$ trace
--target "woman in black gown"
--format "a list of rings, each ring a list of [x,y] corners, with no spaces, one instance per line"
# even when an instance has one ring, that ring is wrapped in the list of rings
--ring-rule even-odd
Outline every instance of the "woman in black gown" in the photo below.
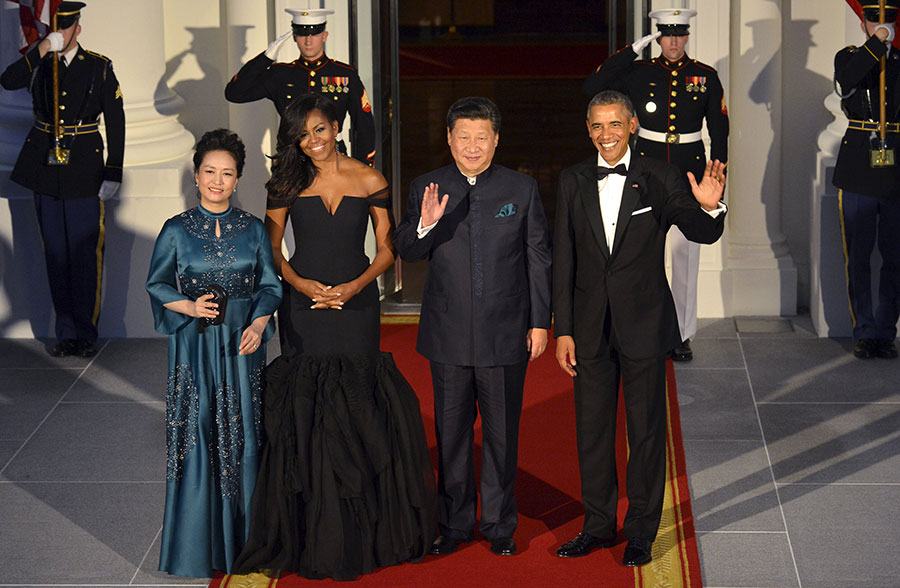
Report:
[[[310,578],[352,579],[377,567],[422,558],[436,533],[433,472],[425,440],[418,399],[388,354],[379,351],[379,294],[375,279],[394,262],[389,190],[381,173],[336,151],[337,123],[333,105],[323,95],[307,95],[294,101],[282,116],[268,190],[266,226],[273,248],[276,268],[284,280],[284,299],[278,312],[282,353],[268,368],[264,420],[267,437],[252,507],[250,538],[236,565],[240,572],[262,571],[276,578],[280,572],[295,572]],[[288,217],[291,222],[297,250],[289,261],[283,257],[281,246]],[[370,217],[378,249],[371,263],[363,251]]]

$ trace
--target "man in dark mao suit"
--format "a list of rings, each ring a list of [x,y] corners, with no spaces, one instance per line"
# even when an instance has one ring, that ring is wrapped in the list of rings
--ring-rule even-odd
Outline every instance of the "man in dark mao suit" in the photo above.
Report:
[[[407,212],[396,231],[395,244],[403,260],[429,260],[416,349],[431,361],[435,401],[435,422],[439,453],[440,536],[433,542],[432,554],[454,553],[460,543],[473,539],[477,502],[473,463],[473,427],[478,411],[482,416],[481,531],[490,542],[493,554],[512,555],[516,550],[513,534],[517,524],[514,484],[517,465],[518,432],[527,362],[545,351],[550,323],[550,237],[536,182],[529,176],[491,163],[499,138],[500,114],[495,104],[484,97],[463,98],[450,107],[447,118],[448,143],[455,162],[412,181]]]
[[[711,244],[719,238],[724,228],[725,206],[720,201],[725,182],[724,163],[708,162],[699,186],[688,172],[693,198],[678,167],[632,152],[628,143],[637,126],[633,105],[624,94],[607,90],[594,97],[588,108],[587,128],[599,155],[561,172],[554,234],[553,277],[554,334],[557,338],[557,359],[563,370],[574,377],[577,439],[585,518],[583,532],[559,548],[559,557],[580,557],[599,547],[612,547],[616,536],[617,478],[615,456],[616,407],[620,377],[624,391],[630,452],[626,480],[629,507],[623,525],[628,542],[622,563],[631,566],[643,565],[652,560],[651,548],[659,526],[665,483],[666,396],[665,373],[666,353],[680,341],[678,322],[663,263],[667,229],[676,224],[690,240]]]

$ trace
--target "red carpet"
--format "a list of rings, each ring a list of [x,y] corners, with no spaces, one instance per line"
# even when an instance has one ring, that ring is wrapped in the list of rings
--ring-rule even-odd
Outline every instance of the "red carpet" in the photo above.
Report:
[[[420,563],[384,568],[350,583],[355,586],[388,588],[569,587],[588,586],[650,588],[700,588],[701,580],[684,461],[673,368],[670,361],[667,370],[669,406],[668,470],[669,476],[661,527],[653,549],[654,562],[642,568],[626,568],[620,564],[625,545],[621,543],[609,550],[599,550],[582,559],[566,560],[555,557],[557,547],[581,530],[583,511],[577,461],[571,379],[558,368],[552,341],[547,352],[529,366],[521,426],[517,496],[520,515],[516,538],[520,553],[513,557],[500,558],[489,552],[489,543],[483,540],[465,545],[457,553],[444,557],[428,556]],[[419,396],[429,444],[434,449],[433,400],[428,362],[415,352],[416,324],[383,324],[382,329],[382,349],[392,353],[397,364]],[[275,582],[258,574],[247,576],[226,576],[213,579],[209,588],[293,587],[348,584],[329,580],[307,580],[291,574]],[[620,525],[627,506],[624,496],[624,456],[627,450],[624,435],[624,408],[619,400]]]

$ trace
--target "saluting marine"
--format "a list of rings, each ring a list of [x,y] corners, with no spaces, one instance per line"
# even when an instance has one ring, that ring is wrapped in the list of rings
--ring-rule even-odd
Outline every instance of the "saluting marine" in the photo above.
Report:
[[[43,243],[52,298],[56,315],[55,330],[58,342],[49,352],[55,356],[73,355],[90,356],[96,352],[97,322],[99,317],[104,231],[104,201],[116,195],[122,180],[125,128],[122,93],[109,58],[82,48],[76,40],[81,31],[80,12],[85,3],[65,1],[56,9],[57,31],[50,33],[5,70],[0,78],[0,84],[7,90],[28,89],[32,96],[35,119],[10,176],[13,181],[34,191],[36,210]],[[104,143],[99,131],[99,118],[102,113],[105,126],[107,156],[104,162]],[[57,57],[58,111],[54,99],[54,61]]]
[[[879,24],[879,3],[864,4],[861,27],[867,38],[864,46],[844,48],[835,55],[835,88],[842,100],[842,107],[849,121],[840,148],[833,176],[833,184],[840,189],[839,202],[848,284],[848,294],[853,325],[854,356],[864,359],[878,357],[892,359],[899,355],[895,344],[897,320],[900,315],[900,169],[895,162],[880,161],[881,150],[896,155],[900,129],[900,56],[895,48],[891,48],[900,2],[887,0],[884,23]],[[870,258],[876,242],[882,259],[877,298],[877,307],[873,306]],[[886,145],[882,147],[880,135],[882,90],[880,79],[881,61],[885,61],[885,83]]]
[[[326,17],[335,11],[322,9],[286,10],[292,17],[292,30],[273,41],[265,51],[245,64],[226,86],[225,97],[229,102],[244,103],[267,98],[271,100],[280,116],[291,101],[301,95],[309,93],[320,93],[332,99],[337,112],[340,132],[346,115],[349,111],[351,126],[352,157],[371,166],[375,161],[375,125],[370,100],[355,68],[342,62],[328,58],[324,52],[324,45],[327,38]],[[300,58],[290,63],[274,62],[280,46],[292,36],[301,53]],[[348,153],[342,140],[337,143],[339,151]]]
[[[615,90],[627,94],[634,104],[640,126],[636,146],[638,154],[675,164],[683,173],[692,172],[697,179],[702,178],[707,161],[701,130],[705,117],[711,142],[710,159],[727,162],[727,146],[729,123],[723,88],[715,69],[687,56],[684,49],[689,37],[689,21],[697,12],[691,9],[663,9],[651,12],[649,16],[656,19],[658,31],[641,39],[608,58],[584,83],[584,91],[590,98],[604,90]],[[670,355],[675,361],[689,361],[694,357],[688,340],[696,334],[697,301],[697,283],[699,268],[699,244],[688,241],[675,226],[669,240],[672,247],[672,291],[683,341]],[[655,40],[661,45],[662,55],[650,60],[638,59],[643,50]]]

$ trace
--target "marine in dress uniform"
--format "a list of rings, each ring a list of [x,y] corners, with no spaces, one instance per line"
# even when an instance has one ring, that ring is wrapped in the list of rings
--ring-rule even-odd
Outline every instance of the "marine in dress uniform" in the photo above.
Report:
[[[878,3],[864,4],[862,28],[868,38],[862,47],[847,46],[835,55],[835,88],[842,100],[842,107],[850,122],[841,143],[833,178],[834,185],[840,189],[839,202],[848,284],[848,294],[855,342],[854,353],[859,358],[896,358],[898,354],[895,343],[897,322],[900,315],[900,169],[899,165],[872,166],[872,149],[880,149],[880,60],[886,56],[886,92],[887,148],[893,149],[896,160],[900,131],[900,56],[890,45],[898,13],[898,1],[887,1],[885,25],[878,25]],[[874,306],[871,282],[870,257],[876,242],[882,259],[877,296]]]
[[[83,49],[76,41],[81,30],[80,13],[85,3],[67,1],[60,4],[56,13],[58,32],[49,34],[3,72],[0,83],[7,90],[27,88],[32,96],[35,119],[10,176],[13,181],[34,191],[36,211],[43,242],[50,288],[56,316],[55,332],[58,342],[49,352],[56,356],[72,355],[91,356],[96,352],[97,324],[99,318],[104,234],[104,201],[114,196],[121,184],[125,130],[122,94],[109,57]],[[58,77],[59,101],[60,147],[69,151],[68,164],[50,165],[48,156],[55,146],[55,134],[52,61],[58,54],[60,58]],[[104,162],[104,143],[97,126],[102,113],[106,132],[106,158]]]
[[[707,161],[701,134],[704,117],[711,140],[710,158],[727,163],[727,144],[729,123],[722,85],[714,68],[689,57],[683,52],[689,33],[689,21],[697,12],[691,9],[664,9],[651,12],[650,16],[656,19],[658,32],[647,36],[610,57],[585,81],[584,90],[591,97],[603,90],[615,90],[628,94],[635,106],[640,126],[636,146],[638,154],[675,164],[683,173],[691,172],[699,182]],[[696,333],[697,305],[697,286],[700,245],[687,240],[677,227],[673,227],[670,243],[672,247],[672,291],[683,341],[670,354],[675,361],[690,361],[693,356],[689,341]],[[649,60],[638,59],[640,52],[655,39],[663,49],[662,56]]]
[[[269,98],[280,115],[293,99],[307,93],[320,93],[332,99],[336,108],[341,132],[346,114],[350,114],[352,157],[372,166],[375,155],[375,123],[368,94],[354,67],[328,57],[324,54],[324,43],[327,38],[326,17],[332,10],[316,9],[300,10],[286,9],[292,16],[292,30],[274,41],[268,49],[245,64],[226,86],[225,97],[229,102],[244,103]],[[301,58],[289,63],[274,62],[279,48],[291,36],[301,51]],[[339,140],[338,147],[341,152],[346,153],[344,142]]]

